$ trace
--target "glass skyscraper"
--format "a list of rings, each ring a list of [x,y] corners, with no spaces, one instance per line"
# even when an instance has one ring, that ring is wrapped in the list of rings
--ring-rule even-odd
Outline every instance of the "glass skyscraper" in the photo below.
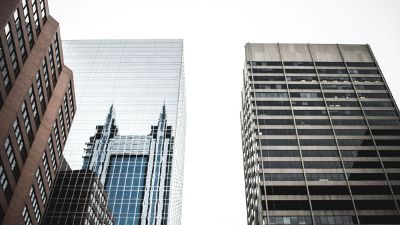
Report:
[[[346,224],[400,224],[400,125],[399,110],[396,104],[369,45],[315,44],[246,44],[245,49],[246,56],[243,81],[241,122],[242,126],[242,141],[248,225],[275,224],[305,224],[309,225]]]
[[[76,123],[72,126],[69,138],[63,155],[73,171],[82,169],[95,172],[103,186],[108,197],[108,206],[115,225],[135,224],[164,225],[180,224],[181,212],[184,150],[185,142],[185,97],[183,61],[183,40],[77,40],[63,42],[65,60],[76,75],[76,95],[78,111],[75,116]]]

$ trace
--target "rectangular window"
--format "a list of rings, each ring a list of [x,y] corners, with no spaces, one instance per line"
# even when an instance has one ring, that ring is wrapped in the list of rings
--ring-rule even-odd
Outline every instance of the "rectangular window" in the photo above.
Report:
[[[48,145],[51,157],[51,159],[54,173],[56,171],[57,167],[55,155],[53,143],[52,137],[51,134],[48,140]]]
[[[33,0],[32,7],[33,11],[33,15],[36,28],[36,32],[38,36],[41,30],[39,20],[39,16],[37,6],[36,0]]]
[[[19,14],[19,10],[18,7],[14,13],[14,18],[17,34],[19,47],[22,57],[23,61],[25,61],[27,57],[27,54],[24,41],[24,36],[21,24],[21,22]]]
[[[47,65],[46,56],[42,61],[42,67],[45,81],[45,85],[48,97],[49,98],[51,97],[52,93],[50,83],[49,75]]]
[[[49,58],[50,64],[51,73],[53,82],[53,87],[55,87],[57,82],[57,79],[55,67],[53,53],[53,49],[51,44],[48,49]]]
[[[40,124],[40,120],[39,115],[36,104],[36,99],[33,89],[33,84],[30,88],[28,94],[29,92],[29,97],[33,114],[35,120],[35,124],[37,130],[38,129]]]
[[[28,113],[26,104],[24,101],[23,104],[21,106],[21,112],[23,117],[26,133],[27,131],[28,139],[31,146],[32,143],[34,138],[33,136],[33,132],[29,117],[29,113]]]
[[[26,28],[28,34],[28,38],[30,47],[31,49],[33,46],[34,41],[33,40],[33,34],[32,30],[30,17],[29,14],[29,10],[27,2],[27,0],[22,0],[24,16],[25,20]]]
[[[64,108],[65,108],[66,116],[67,128],[69,132],[70,129],[70,119],[68,107],[67,96],[67,94],[65,94],[63,98]]]
[[[9,163],[14,175],[15,180],[17,181],[19,177],[19,169],[17,165],[17,164],[13,147],[11,142],[10,137],[7,137],[5,141],[4,147],[5,147],[6,152]]]
[[[6,62],[5,59],[3,47],[0,41],[0,70],[2,77],[3,83],[5,87],[7,93],[11,90],[11,86],[12,86],[9,75]]]
[[[40,211],[36,195],[34,189],[34,187],[32,186],[29,193],[31,202],[35,215],[36,220],[39,224],[41,217]]]
[[[25,225],[32,225],[32,221],[30,216],[29,214],[29,210],[28,212],[27,207],[26,205],[23,209],[22,215]]]
[[[58,125],[56,120],[53,125],[53,129],[55,134],[56,139],[56,143],[58,156],[61,156],[61,142],[59,134],[59,130]]]
[[[45,2],[44,0],[40,0],[40,4],[41,14],[43,22],[44,24],[47,20],[47,18],[45,8],[46,8],[45,6]]]
[[[21,153],[22,160],[25,161],[26,157],[27,157],[25,144],[23,139],[20,127],[18,120],[18,118],[16,118],[13,124],[13,128],[17,143],[19,149]]]
[[[52,182],[51,175],[49,167],[49,165],[47,157],[46,151],[45,151],[42,156],[42,159],[45,171],[46,178],[49,188],[51,187]]]
[[[71,118],[75,117],[74,116],[75,110],[74,112],[73,96],[72,91],[71,82],[69,82],[68,87],[68,96],[71,109],[70,108],[71,112]]]
[[[57,37],[58,37],[57,35],[59,34],[55,33],[53,38],[54,42],[56,57],[56,65],[57,63],[58,72],[60,73],[62,68],[61,61],[60,51],[59,46],[59,42]]]
[[[46,104],[45,102],[43,90],[42,85],[42,80],[40,74],[40,72],[38,71],[35,76],[37,86],[39,95],[40,105],[41,103],[42,112],[44,113],[46,108]]]
[[[3,166],[1,162],[0,163],[0,184],[4,192],[6,192],[6,190],[8,187],[9,183],[7,178],[6,171],[5,171]]]
[[[4,30],[5,30],[6,37],[9,51],[13,68],[15,77],[18,77],[20,71],[17,56],[15,46],[13,38],[10,27],[10,23],[7,23]]]
[[[44,205],[46,202],[47,198],[45,189],[42,177],[40,172],[40,168],[38,168],[36,172],[36,179],[38,184],[41,197],[41,199]]]

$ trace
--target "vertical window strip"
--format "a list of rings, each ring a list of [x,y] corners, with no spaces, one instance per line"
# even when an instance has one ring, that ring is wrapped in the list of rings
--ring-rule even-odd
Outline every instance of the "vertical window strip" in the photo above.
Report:
[[[54,43],[56,56],[56,61],[59,74],[60,73],[62,68],[61,67],[61,63],[60,52],[59,48],[58,33],[55,33],[53,39],[54,39]]]
[[[8,187],[9,182],[8,181],[7,176],[2,163],[1,162],[0,160],[0,184],[2,188],[3,191],[6,192],[6,190]]]
[[[68,132],[70,129],[70,118],[68,104],[67,100],[68,96],[67,98],[67,93],[66,93],[63,98],[63,101],[65,110],[67,126]]]
[[[27,0],[22,0],[23,5],[23,9],[25,21],[27,33],[28,33],[28,37],[30,48],[34,47],[33,46],[34,41],[33,40],[33,34],[32,30],[30,17],[29,14],[29,10]]]
[[[36,32],[38,36],[41,30],[40,28],[39,17],[37,6],[36,0],[31,0],[33,1],[32,5],[34,20],[36,28]]]
[[[44,113],[46,108],[44,96],[42,85],[42,81],[41,79],[40,72],[38,71],[35,76],[37,86],[39,95],[39,99],[41,104],[42,112]]]
[[[36,220],[39,224],[41,217],[41,216],[36,194],[34,190],[34,187],[32,186],[29,193],[31,202],[35,215]]]
[[[36,177],[39,188],[40,193],[42,202],[43,202],[43,206],[46,202],[47,198],[45,189],[42,177],[40,172],[40,168],[38,168],[36,172]]]
[[[50,83],[48,70],[47,65],[46,56],[42,61],[42,67],[45,81],[45,85],[48,97],[50,98],[52,93],[51,90],[51,88]]]
[[[44,152],[42,156],[43,163],[45,171],[46,178],[49,188],[50,188],[52,183],[51,174],[50,172],[49,165],[46,152]]]
[[[11,89],[11,83],[8,71],[7,66],[5,59],[3,48],[3,47],[0,41],[0,71],[2,75],[2,77],[3,83],[5,87],[7,94]]]
[[[14,76],[17,77],[18,77],[19,73],[19,66],[14,42],[10,27],[10,23],[7,23],[4,29],[6,36],[8,47],[11,59],[12,64],[14,71]]]
[[[53,53],[53,49],[51,44],[48,49],[49,59],[50,63],[50,67],[52,76],[53,83],[53,87],[55,87],[57,82],[57,78],[55,68]]]
[[[74,116],[74,112],[75,114],[74,110],[73,99],[72,91],[71,82],[69,82],[68,87],[68,93],[69,101],[71,109],[71,118],[75,117]]]
[[[58,156],[61,156],[61,143],[59,134],[59,130],[58,125],[56,120],[53,125],[53,129],[55,134],[56,139],[56,143]]]
[[[15,25],[17,33],[18,42],[20,51],[22,56],[23,61],[25,61],[27,57],[27,55],[24,40],[24,36],[21,24],[21,22],[19,14],[19,10],[18,7],[14,13],[14,17]]]
[[[13,124],[13,128],[17,143],[19,149],[21,153],[22,156],[26,154],[22,154],[26,149],[21,132],[20,126],[18,120],[18,118],[16,118]],[[24,156],[23,158],[25,158]]]
[[[21,106],[21,112],[23,117],[26,133],[27,131],[28,138],[30,145],[32,144],[33,140],[33,132],[30,121],[29,117],[29,113],[28,113],[26,104],[24,101],[23,104]]]
[[[14,150],[13,151],[12,144],[10,138],[11,137],[7,137],[5,141],[5,142],[4,146],[7,154],[8,160],[10,164],[12,171],[14,171],[16,167],[16,162]]]
[[[47,18],[45,8],[45,2],[44,0],[40,0],[40,4],[41,14],[43,22],[44,24],[47,20]]]
[[[30,215],[29,216],[29,212],[26,205],[23,209],[23,210],[22,214],[25,225],[32,225],[32,221]]]
[[[56,171],[57,167],[55,155],[53,143],[52,136],[50,136],[48,140],[48,145],[51,157],[51,159],[54,173]]]
[[[35,124],[37,131],[40,125],[40,120],[36,104],[36,98],[33,89],[33,85],[32,85],[29,90],[29,97],[33,114],[35,120]]]
[[[65,130],[64,119],[62,108],[63,107],[59,108],[58,115],[59,113],[59,118],[61,127],[61,131],[63,140],[64,145],[65,144],[66,138]],[[58,154],[61,155],[61,153],[59,150]]]

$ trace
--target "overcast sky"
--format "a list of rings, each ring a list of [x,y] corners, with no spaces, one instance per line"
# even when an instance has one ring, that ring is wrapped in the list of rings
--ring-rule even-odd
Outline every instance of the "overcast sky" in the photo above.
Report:
[[[313,1],[285,0],[248,0],[244,1],[230,0],[173,1],[163,0],[49,0],[50,14],[60,22],[62,39],[118,39],[175,38],[184,39],[185,68],[187,97],[187,132],[182,225],[241,225],[246,224],[246,217],[244,183],[242,161],[239,112],[240,108],[240,93],[242,86],[242,71],[244,59],[244,46],[245,42],[318,43],[366,43],[370,44],[394,96],[400,102],[400,70],[399,64],[400,42],[400,0],[317,0]]]

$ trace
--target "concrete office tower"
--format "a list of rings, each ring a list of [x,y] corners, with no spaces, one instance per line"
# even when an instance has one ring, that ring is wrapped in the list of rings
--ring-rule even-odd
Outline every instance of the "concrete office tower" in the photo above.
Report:
[[[399,111],[370,48],[369,45],[288,44],[246,44],[245,49],[246,58],[244,71],[241,120],[242,126],[242,141],[248,222],[248,225],[277,224],[400,224],[399,210],[400,182],[400,128]]]
[[[0,82],[0,212],[0,224],[6,225],[25,224],[36,224],[41,221],[51,185],[60,162],[60,156],[63,150],[76,109],[73,78],[71,70],[64,66],[59,29],[59,24],[49,14],[47,0],[0,1],[0,69],[2,78]]]
[[[75,71],[77,104],[79,110],[67,142],[64,156],[73,170],[85,168],[92,170],[97,174],[109,197],[108,207],[112,214],[115,225],[130,225],[134,224],[163,225],[180,224],[184,145],[185,135],[185,98],[183,64],[183,44],[181,40],[79,40],[64,42],[65,61]],[[92,134],[96,126],[96,134]]]
[[[104,191],[104,187],[93,172],[89,170],[70,170],[61,171],[61,168],[55,180],[51,193],[42,224],[47,225],[90,225],[94,224],[99,225],[113,225],[111,214],[107,208],[107,195]]]
[[[98,126],[96,134],[90,138],[84,158],[83,170],[95,171],[95,173],[105,185],[105,189],[110,197],[108,204],[109,208],[112,212],[117,224],[158,224],[162,225],[167,224],[170,189],[172,159],[173,157],[174,137],[172,136],[173,128],[167,125],[167,113],[163,105],[158,121],[158,125],[149,127],[148,135],[128,135],[120,136],[117,129],[114,109],[111,107],[104,125]]]

